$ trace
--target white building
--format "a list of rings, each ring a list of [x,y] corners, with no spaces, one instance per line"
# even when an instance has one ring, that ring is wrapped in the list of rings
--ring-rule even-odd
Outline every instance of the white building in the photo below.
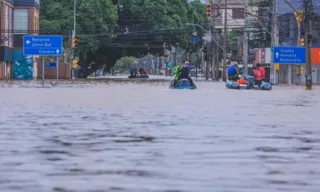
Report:
[[[223,29],[224,28],[225,18],[225,11],[227,11],[227,26],[228,30],[232,29],[239,28],[249,27],[251,22],[257,18],[250,15],[251,14],[255,14],[257,9],[257,7],[249,6],[245,7],[245,1],[243,0],[229,0],[227,1],[227,5],[224,4],[224,0],[213,0],[213,15],[218,15],[218,17],[214,17],[215,19],[215,28],[219,29]],[[245,13],[251,13],[247,14],[248,18],[248,23],[246,27],[245,25]]]

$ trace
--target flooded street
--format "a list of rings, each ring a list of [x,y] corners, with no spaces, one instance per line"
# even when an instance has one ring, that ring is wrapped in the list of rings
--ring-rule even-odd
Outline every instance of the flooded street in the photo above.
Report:
[[[70,88],[56,86],[52,88],[0,88],[0,191],[7,192],[100,192],[104,191],[131,192],[271,192],[279,191],[302,192],[318,192],[320,188],[320,131],[319,127],[320,87],[314,87],[314,91],[305,91],[303,87],[276,87],[271,91],[237,90],[227,90],[223,83],[197,82],[198,90],[168,90],[169,82],[132,84],[128,83],[92,85]]]

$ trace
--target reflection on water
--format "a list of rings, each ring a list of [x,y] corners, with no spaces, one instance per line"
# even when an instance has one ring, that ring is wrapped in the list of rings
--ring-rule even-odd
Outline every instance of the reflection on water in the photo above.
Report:
[[[311,94],[300,88],[295,89],[282,87],[276,88],[270,92],[244,90],[238,91],[225,90],[223,84],[198,82],[199,90],[169,90],[166,83],[148,84],[110,84],[90,85],[79,88],[61,88],[57,87],[50,89],[2,88],[0,96],[0,191],[54,191],[58,192],[117,191],[139,192],[148,191],[180,192],[185,191],[210,192],[214,191],[223,192],[251,191],[268,192],[273,191],[316,192],[320,187],[320,141],[317,117],[319,106],[318,90],[316,88]]]

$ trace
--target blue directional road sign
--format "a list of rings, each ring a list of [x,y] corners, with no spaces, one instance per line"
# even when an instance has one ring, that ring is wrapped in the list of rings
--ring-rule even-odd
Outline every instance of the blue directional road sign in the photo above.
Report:
[[[62,36],[58,36],[40,35],[25,35],[23,38],[23,54],[26,55],[50,56],[61,56],[63,51],[62,47],[63,45],[62,40]]]
[[[285,64],[296,64],[301,65],[306,63],[306,51],[305,47],[274,47],[273,50],[273,58],[274,63]]]
[[[56,68],[57,66],[57,64],[55,63],[47,63],[46,66],[48,68]]]
[[[200,42],[200,38],[192,38],[191,41],[193,43],[199,43]]]

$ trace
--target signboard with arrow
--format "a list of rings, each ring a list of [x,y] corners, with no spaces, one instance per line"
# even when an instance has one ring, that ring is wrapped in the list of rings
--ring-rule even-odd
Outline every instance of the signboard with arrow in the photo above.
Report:
[[[306,62],[306,48],[304,47],[274,47],[273,50],[273,54],[274,63],[285,64],[295,64],[304,65]]]
[[[26,55],[47,56],[61,56],[63,51],[63,49],[62,36],[36,35],[25,35],[23,38],[23,54]]]

